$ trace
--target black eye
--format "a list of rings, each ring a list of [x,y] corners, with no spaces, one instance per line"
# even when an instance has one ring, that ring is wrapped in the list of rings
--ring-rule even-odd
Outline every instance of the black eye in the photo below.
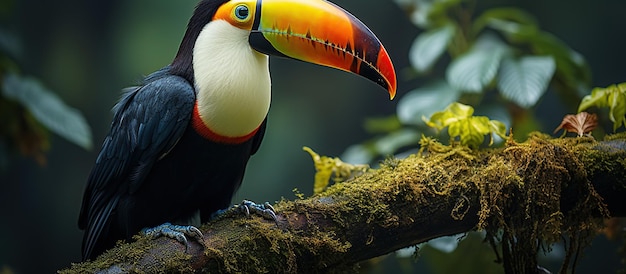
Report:
[[[235,8],[234,13],[237,18],[241,20],[248,18],[249,14],[249,10],[247,6],[244,5],[240,5]]]

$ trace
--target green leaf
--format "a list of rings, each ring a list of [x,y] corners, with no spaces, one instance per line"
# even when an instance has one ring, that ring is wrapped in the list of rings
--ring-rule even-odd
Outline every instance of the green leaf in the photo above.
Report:
[[[437,81],[409,92],[400,99],[397,106],[397,115],[401,123],[406,124],[419,125],[423,125],[423,121],[420,118],[424,116],[429,117],[435,112],[444,108],[453,102],[457,101],[461,92],[453,88],[446,81]]]
[[[452,87],[456,89],[468,92],[479,93],[483,91],[494,79],[498,70],[501,61],[506,51],[506,45],[502,44],[498,39],[488,35],[482,35],[472,49],[459,57],[451,63],[446,72],[446,78]]]
[[[397,152],[400,148],[412,145],[416,147],[421,137],[421,133],[415,130],[406,128],[389,134],[377,140],[374,145],[379,155],[391,155]]]
[[[591,69],[583,56],[569,47],[563,42],[552,34],[545,32],[541,32],[531,38],[529,42],[532,50],[537,55],[550,55],[555,59],[556,65],[556,77],[560,83],[563,83],[568,90],[573,92],[572,95],[581,97],[588,92],[591,82]]]
[[[326,156],[322,156],[313,151],[311,148],[304,146],[303,150],[309,153],[312,158],[316,170],[314,186],[314,194],[321,193],[329,184],[330,177],[334,174],[333,180],[336,182],[344,181],[358,174],[362,174],[370,169],[368,165],[354,165],[344,162],[340,159],[335,157],[333,158]]]
[[[489,123],[490,128],[490,132],[491,132],[504,139],[506,139],[507,126],[503,122],[496,120],[490,120]],[[492,139],[490,143],[490,146],[493,142],[493,136]]]
[[[461,144],[473,147],[478,147],[483,143],[485,134],[496,134],[501,137],[505,138],[506,134],[506,127],[504,123],[498,121],[492,120],[485,116],[472,116],[474,109],[470,106],[461,104],[456,102],[448,106],[444,111],[434,113],[428,121],[424,117],[426,124],[439,130],[448,127],[448,133],[452,139],[459,137]],[[494,141],[492,137],[490,144]]]
[[[415,40],[409,52],[409,59],[413,67],[419,72],[423,72],[429,70],[433,65],[445,51],[450,40],[454,37],[455,31],[455,26],[451,24],[447,24],[441,27],[436,28],[421,34]]]
[[[482,104],[476,107],[475,113],[488,117],[494,120],[490,120],[490,124],[492,135],[492,139],[490,145],[497,141],[497,143],[501,143],[506,138],[506,134],[512,122],[512,118],[510,113],[506,106],[502,104],[494,103],[489,104]],[[494,133],[498,136],[493,136]]]
[[[466,105],[458,103],[453,103],[447,108],[447,112],[451,113],[451,115],[457,118],[468,118],[472,116],[474,112],[474,108],[468,105]]]
[[[608,101],[608,95],[612,90],[614,86],[613,85],[606,88],[594,88],[591,93],[591,94],[586,96],[582,99],[577,112],[581,112],[591,107],[596,107],[600,108],[609,106]]]
[[[609,107],[609,117],[613,124],[613,130],[616,131],[619,127],[623,125],[626,127],[626,83],[622,83],[617,85],[612,85],[605,88],[594,88],[591,94],[584,97],[579,105],[578,112],[580,112],[586,109],[594,106],[600,108],[605,107]]]
[[[477,18],[472,26],[472,32],[476,35],[482,31],[487,27],[499,31],[511,40],[525,40],[535,35],[538,30],[538,25],[534,17],[528,13],[518,8],[494,8],[486,11]]]
[[[429,120],[424,117],[422,117],[428,126],[432,127],[438,130],[440,130],[451,125],[452,124],[457,122],[460,120],[466,119],[472,116],[474,109],[470,106],[454,102],[447,107],[444,111],[437,112],[433,114]]]
[[[448,131],[450,137],[454,138],[459,137],[461,144],[476,147],[483,143],[484,139],[484,135],[488,134],[490,129],[489,124],[489,119],[483,116],[481,117],[469,117],[465,119],[461,119],[456,122],[450,124]]]
[[[76,110],[64,104],[60,98],[47,89],[39,82],[33,78],[23,77],[13,74],[7,74],[3,80],[2,91],[4,96],[19,102],[27,108],[39,122],[53,132],[74,143],[86,149],[90,149],[92,145],[91,135],[91,131],[83,116]]]
[[[626,126],[626,93],[623,88],[617,92],[613,92],[609,95],[608,100],[609,105],[610,109],[609,116],[610,120],[613,121],[613,131],[615,131],[622,125]]]
[[[486,116],[491,119],[495,119],[502,122],[506,125],[512,125],[512,119],[510,111],[508,107],[500,102],[495,101],[488,103],[483,103],[475,107],[475,115]]]
[[[556,65],[552,56],[526,56],[516,60],[512,58],[505,58],[502,63],[499,74],[498,83],[498,87],[503,97],[507,98],[523,108],[528,108],[534,106],[547,90],[548,85],[553,77]]]

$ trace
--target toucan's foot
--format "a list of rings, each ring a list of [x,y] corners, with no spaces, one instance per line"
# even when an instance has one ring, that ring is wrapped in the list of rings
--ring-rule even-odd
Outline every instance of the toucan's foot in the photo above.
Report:
[[[235,205],[234,208],[237,209],[237,208],[247,216],[248,216],[252,213],[260,216],[266,219],[271,220],[277,222],[277,218],[274,207],[268,202],[263,203],[265,204],[257,204],[251,201],[247,200],[243,200],[240,205]]]
[[[195,240],[205,247],[205,245],[202,232],[197,228],[193,226],[174,225],[170,223],[166,223],[152,228],[144,229],[143,232],[147,237],[152,239],[164,236],[174,239],[185,245],[186,251],[189,249],[189,243],[186,237],[189,237]]]
[[[213,214],[212,218],[228,215],[239,214],[243,213],[244,215],[249,216],[252,214],[258,215],[268,220],[272,220],[278,224],[277,216],[274,209],[270,203],[266,202],[262,204],[258,204],[248,200],[243,200],[240,204],[234,205],[227,209],[218,211]]]

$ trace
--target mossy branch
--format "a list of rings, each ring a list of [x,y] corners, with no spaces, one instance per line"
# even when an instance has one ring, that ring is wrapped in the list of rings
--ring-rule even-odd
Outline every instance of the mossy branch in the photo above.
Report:
[[[584,243],[587,236],[595,234],[600,219],[609,216],[626,216],[626,207],[622,200],[626,193],[626,134],[606,141],[597,142],[590,138],[549,139],[542,136],[533,136],[525,143],[508,142],[505,148],[479,152],[459,147],[446,147],[433,143],[425,148],[426,152],[401,160],[387,160],[381,168],[345,182],[333,185],[321,194],[305,199],[279,202],[275,207],[279,217],[278,224],[255,217],[223,217],[202,226],[206,249],[193,242],[187,251],[182,244],[167,238],[148,240],[138,236],[134,243],[120,245],[92,262],[75,264],[63,273],[107,271],[118,272],[196,272],[289,273],[343,271],[353,269],[358,262],[439,237],[480,229],[490,232],[504,231],[504,235],[497,239],[503,242],[506,272],[522,272],[536,266],[536,244],[551,243],[569,236],[573,243]],[[530,260],[514,260],[506,255],[512,252],[528,252]],[[518,242],[536,243],[516,249],[506,236],[517,237]],[[523,237],[534,238],[522,242]],[[569,268],[567,259],[564,269]]]

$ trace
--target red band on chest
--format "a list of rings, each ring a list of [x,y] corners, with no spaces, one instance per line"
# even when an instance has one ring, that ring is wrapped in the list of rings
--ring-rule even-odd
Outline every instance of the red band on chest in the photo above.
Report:
[[[257,132],[258,128],[248,134],[244,136],[237,137],[233,137],[223,136],[211,130],[202,120],[200,116],[197,103],[195,104],[193,114],[191,119],[191,123],[193,127],[198,134],[204,138],[215,142],[229,144],[240,144],[248,140],[254,136]]]

